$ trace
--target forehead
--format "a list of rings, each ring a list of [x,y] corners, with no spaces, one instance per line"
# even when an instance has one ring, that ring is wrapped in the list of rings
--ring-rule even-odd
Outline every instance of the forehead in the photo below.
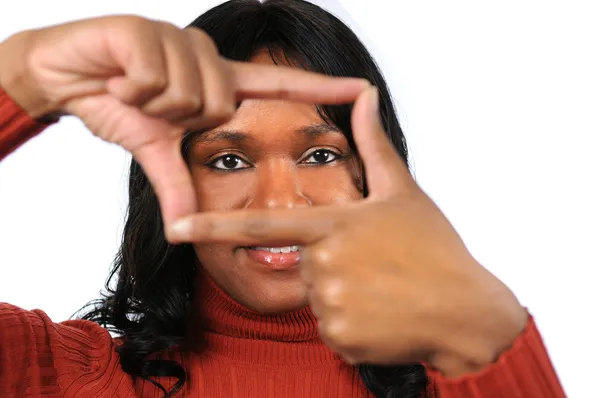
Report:
[[[253,56],[248,61],[252,63],[267,64],[273,65],[272,64],[284,65],[286,66],[297,67],[297,65],[293,65],[293,59],[291,64],[285,54],[281,51],[277,50],[271,50],[266,49],[261,49],[255,52]],[[274,58],[276,61],[275,63]]]
[[[275,129],[281,133],[287,130],[294,131],[304,126],[324,123],[316,108],[315,104],[278,100],[248,99],[243,101],[232,119],[225,124],[219,126],[219,129],[226,128],[248,131],[259,130],[264,133],[267,130]],[[257,52],[249,61],[253,63],[266,64],[275,64],[269,51],[265,49]],[[274,55],[277,60],[277,64],[291,66],[285,59],[282,53],[275,53]]]
[[[269,129],[286,130],[294,130],[305,125],[319,123],[323,123],[323,120],[318,113],[314,105],[280,100],[247,100],[242,103],[232,119],[220,127],[224,127],[248,130],[253,130],[257,128],[261,130]]]

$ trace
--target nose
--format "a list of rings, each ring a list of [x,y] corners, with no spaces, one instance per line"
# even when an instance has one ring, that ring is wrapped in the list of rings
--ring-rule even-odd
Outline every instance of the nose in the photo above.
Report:
[[[311,206],[311,202],[302,192],[295,163],[282,159],[277,159],[262,165],[258,168],[256,184],[253,195],[246,207],[249,208],[274,209],[282,209]]]

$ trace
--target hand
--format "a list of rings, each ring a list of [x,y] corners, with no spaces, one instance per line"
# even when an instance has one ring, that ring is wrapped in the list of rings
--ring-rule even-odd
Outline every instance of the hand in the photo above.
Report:
[[[527,314],[510,291],[480,265],[469,253],[458,235],[442,213],[413,180],[406,166],[386,137],[378,118],[377,90],[368,88],[357,100],[352,117],[353,134],[365,168],[370,195],[367,199],[344,206],[329,206],[283,210],[259,210],[196,214],[175,224],[171,233],[174,240],[184,242],[229,242],[245,245],[276,246],[300,243],[304,245],[301,255],[302,276],[309,289],[310,305],[319,322],[321,336],[328,345],[352,363],[393,363],[426,362],[452,377],[475,370],[493,360],[510,345],[526,324]]]
[[[191,179],[180,153],[181,138],[186,130],[214,127],[232,118],[237,102],[247,98],[276,98],[305,101],[312,103],[336,103],[351,102],[369,84],[361,79],[332,78],[292,68],[229,61],[220,57],[211,39],[200,29],[180,29],[170,24],[129,16],[119,16],[80,21],[39,30],[19,33],[0,45],[0,86],[35,119],[51,113],[71,114],[80,118],[95,135],[107,141],[121,145],[131,153],[144,169],[159,198],[166,225],[179,217],[196,211],[196,201]]]

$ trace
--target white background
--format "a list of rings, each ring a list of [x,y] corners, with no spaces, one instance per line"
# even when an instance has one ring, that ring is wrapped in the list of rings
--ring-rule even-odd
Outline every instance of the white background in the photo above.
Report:
[[[600,14],[593,1],[540,1],[512,0],[500,2],[462,1],[382,1],[346,0],[320,2],[345,19],[371,48],[390,82],[407,136],[418,181],[447,214],[478,259],[510,286],[535,316],[569,397],[599,397],[596,386],[600,346],[598,268],[600,264],[600,30]],[[87,301],[98,296],[118,244],[124,210],[127,155],[118,148],[96,140],[78,121],[66,118],[0,163],[0,299],[29,309],[42,308],[57,322],[68,318]],[[145,1],[105,0],[100,2],[20,0],[2,8],[0,15],[0,40],[17,31],[79,18],[118,13],[132,13],[168,20],[182,27],[219,1]]]

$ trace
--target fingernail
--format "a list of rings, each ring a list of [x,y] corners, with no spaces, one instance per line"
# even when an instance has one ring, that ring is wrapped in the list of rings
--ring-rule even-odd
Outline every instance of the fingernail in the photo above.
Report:
[[[168,235],[170,239],[178,240],[179,241],[186,240],[190,234],[192,225],[191,220],[187,219],[180,219],[174,222],[173,222],[168,231],[169,231]]]

